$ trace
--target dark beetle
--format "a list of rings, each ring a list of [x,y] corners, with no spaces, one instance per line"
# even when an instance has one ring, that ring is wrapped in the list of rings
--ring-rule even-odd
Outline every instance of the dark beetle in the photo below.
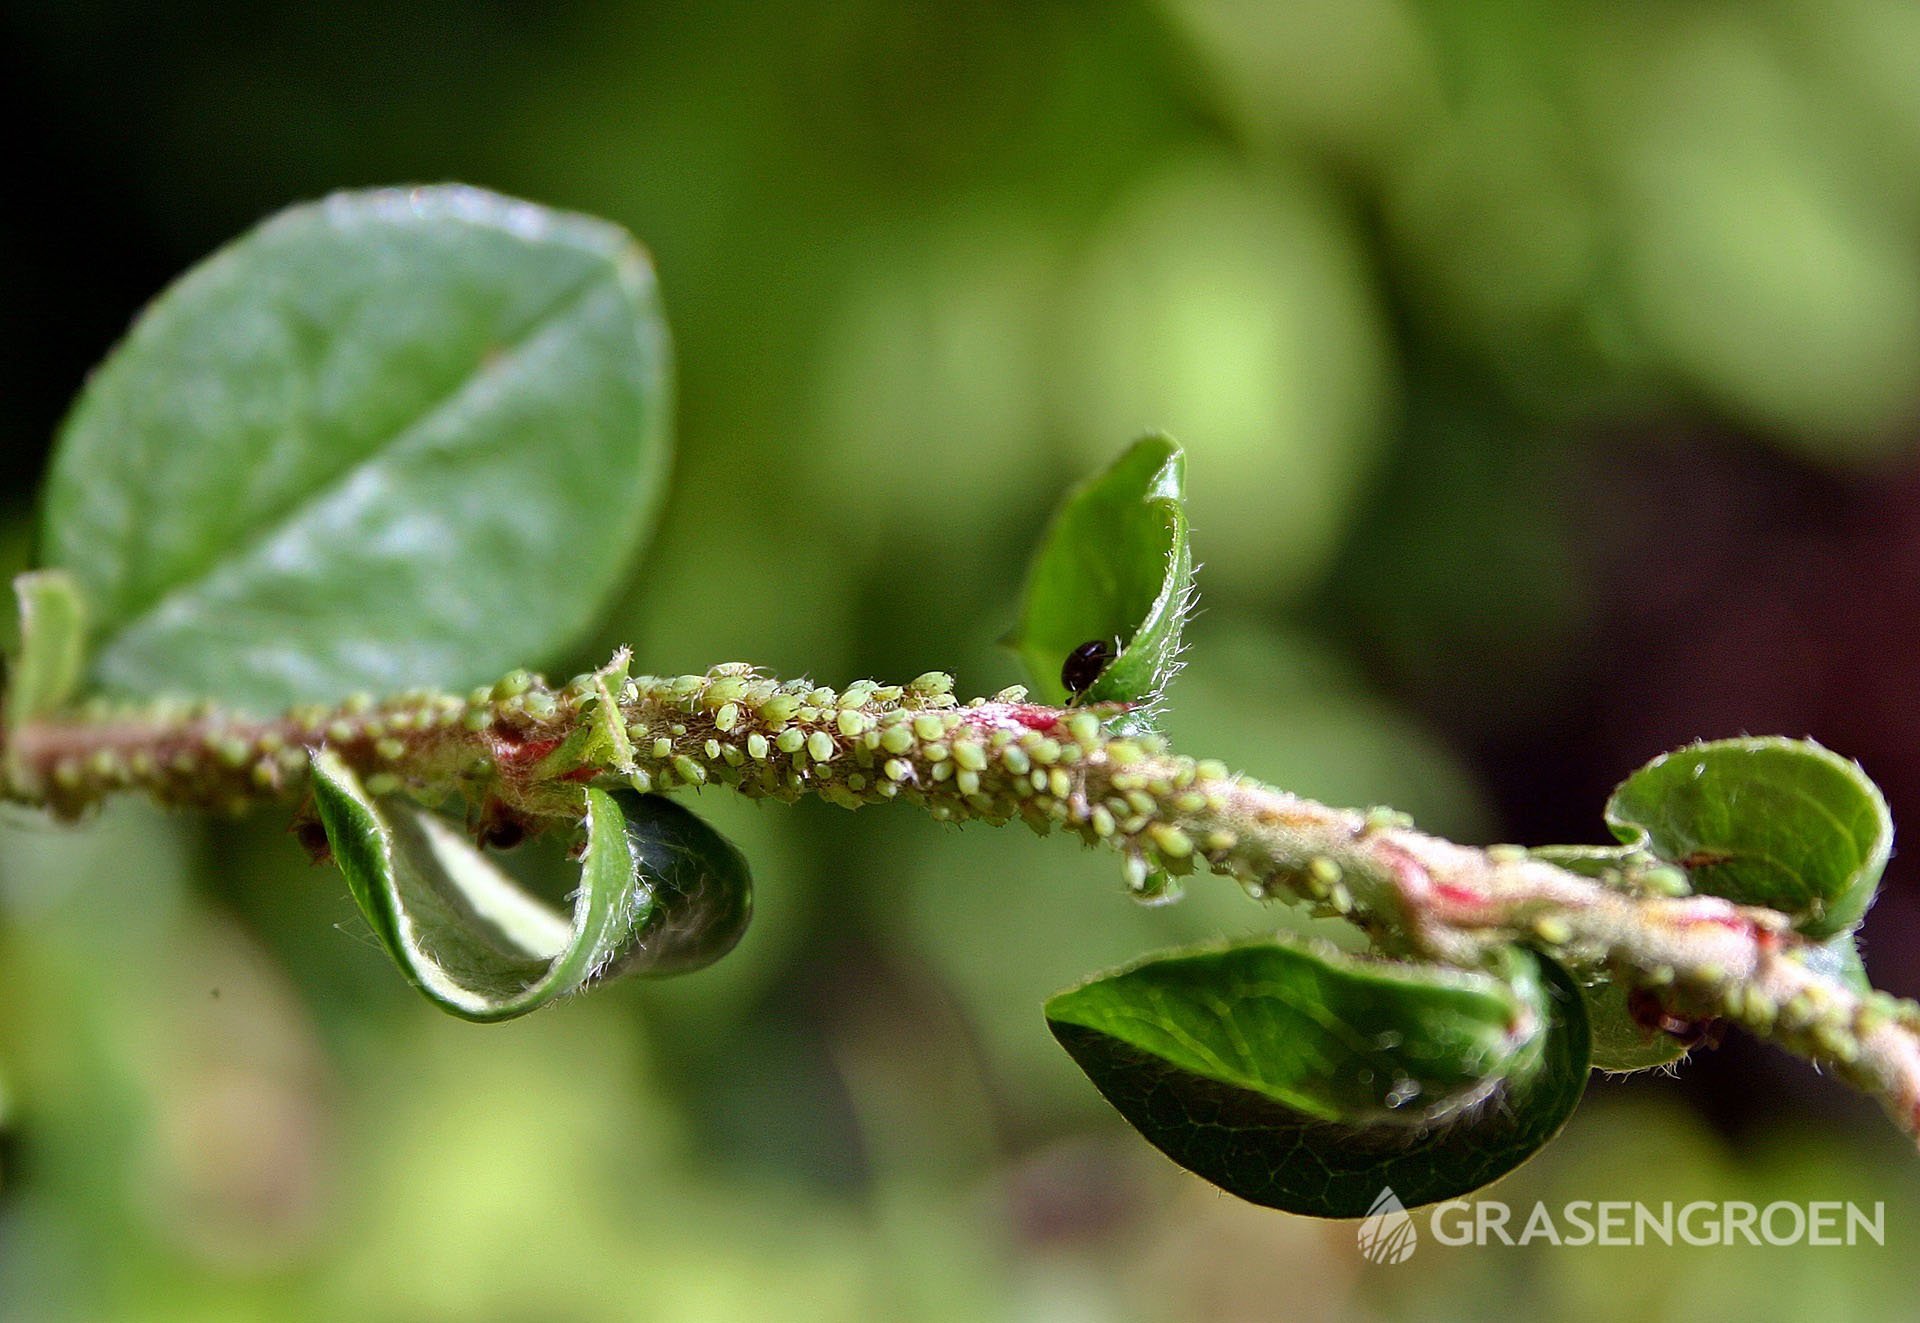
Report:
[[[1091,687],[1118,655],[1116,644],[1109,640],[1095,639],[1084,643],[1073,649],[1064,660],[1061,671],[1061,682],[1071,695],[1078,696]]]

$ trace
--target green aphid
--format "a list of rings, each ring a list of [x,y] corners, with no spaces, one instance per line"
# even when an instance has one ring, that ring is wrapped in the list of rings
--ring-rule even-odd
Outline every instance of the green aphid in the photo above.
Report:
[[[954,678],[945,672],[932,671],[923,674],[910,681],[907,687],[910,692],[918,696],[927,697],[934,697],[951,694],[954,688]]]
[[[790,694],[776,694],[761,704],[757,711],[761,720],[771,725],[782,725],[794,718],[802,705],[798,698]]]
[[[706,685],[702,700],[708,708],[713,709],[736,703],[744,697],[749,684],[745,679],[734,677],[715,679]]]

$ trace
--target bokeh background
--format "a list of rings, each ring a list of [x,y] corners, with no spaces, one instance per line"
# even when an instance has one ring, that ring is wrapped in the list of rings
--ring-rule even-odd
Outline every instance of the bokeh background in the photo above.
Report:
[[[25,560],[33,489],[66,400],[141,304],[183,268],[269,211],[341,186],[460,179],[618,219],[655,252],[681,358],[679,480],[658,542],[600,636],[542,664],[567,673],[630,641],[650,670],[742,659],[831,682],[949,668],[975,693],[1019,678],[993,641],[1010,623],[1024,558],[1061,488],[1152,426],[1186,442],[1205,603],[1170,721],[1184,745],[1337,803],[1392,803],[1465,840],[1589,841],[1617,776],[1680,741],[1745,732],[1811,735],[1863,761],[1902,816],[1920,814],[1920,11],[1903,0],[1191,0],[992,3],[256,4],[6,0],[0,7],[0,121],[12,126],[0,243],[0,569]],[[208,826],[122,805],[76,833],[10,817],[0,841],[0,1309],[19,1319],[702,1320],[1144,1320],[1483,1317],[1494,1308],[1570,1318],[1910,1317],[1920,1168],[1874,1110],[1787,1059],[1735,1041],[1664,1080],[1596,1081],[1563,1140],[1499,1189],[1503,1199],[1885,1199],[1887,1249],[1423,1249],[1394,1269],[1362,1264],[1351,1228],[1251,1210],[1176,1172],[1117,1123],[1042,1027],[1044,994],[1155,946],[1274,921],[1221,883],[1166,911],[1131,906],[1111,861],[1015,832],[943,830],[910,814],[748,806],[709,794],[700,805],[755,861],[760,915],[734,957],[680,983],[621,987],[501,1028],[456,1023],[402,986],[331,873],[309,869],[277,820]],[[1899,858],[1865,931],[1868,968],[1885,987],[1920,994],[1915,867]]]

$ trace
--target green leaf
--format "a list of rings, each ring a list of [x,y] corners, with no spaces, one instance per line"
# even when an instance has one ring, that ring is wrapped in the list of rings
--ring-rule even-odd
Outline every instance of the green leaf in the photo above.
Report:
[[[1175,442],[1153,435],[1136,442],[1110,468],[1073,490],[1056,515],[1032,563],[1019,623],[1006,641],[1023,657],[1036,697],[1058,705],[1071,697],[1060,673],[1068,655],[1089,642],[1117,643],[1116,654],[1080,696],[1087,702],[1147,702],[1158,696],[1173,675],[1193,583],[1193,570],[1184,503],[1184,455]]]
[[[1591,1063],[1594,1068],[1617,1073],[1627,1073],[1667,1065],[1686,1056],[1691,1048],[1687,1042],[1658,1028],[1643,1025],[1630,1009],[1627,992],[1613,980],[1603,975],[1579,987],[1591,1038]]]
[[[663,975],[691,972],[721,957],[739,940],[751,913],[750,886],[746,863],[734,848],[691,813],[669,800],[585,789],[585,847],[570,920],[528,893],[440,817],[398,798],[375,800],[336,753],[322,750],[313,759],[315,800],[331,849],[365,918],[405,974],[429,999],[455,1015],[480,1022],[514,1018],[595,981],[636,973]]]
[[[6,678],[5,723],[9,728],[58,709],[76,692],[85,664],[85,608],[79,590],[70,576],[60,571],[37,571],[15,577],[13,584],[19,612],[19,654],[10,659]]]
[[[730,952],[743,937],[753,913],[750,872],[744,856],[700,818],[668,798],[615,791],[614,798],[626,806],[630,848],[646,884],[653,909],[635,930],[627,947],[610,958],[598,977],[673,977],[702,970]]]
[[[1606,821],[1619,839],[1684,868],[1694,890],[1744,904],[1770,907],[1795,916],[1798,929],[1811,936],[1827,938],[1855,927],[1870,904],[1891,851],[1893,826],[1883,796],[1857,765],[1812,742],[1777,738],[1744,738],[1691,745],[1655,759],[1623,782],[1607,804]]]
[[[1409,1208],[1485,1186],[1518,1165],[1555,1135],[1582,1095],[1588,1066],[1588,1034],[1576,989],[1558,966],[1516,947],[1496,975],[1368,962],[1289,944],[1264,942],[1153,958],[1055,996],[1045,1008],[1054,1035],[1124,1118],[1174,1161],[1238,1196],[1266,1206],[1323,1217],[1361,1217],[1388,1187]]]
[[[124,694],[186,693],[257,709],[421,686],[463,688],[560,649],[589,627],[654,523],[669,461],[668,346],[647,258],[616,226],[458,186],[345,193],[283,212],[198,265],[157,299],[89,381],[61,432],[46,489],[42,558],[78,579],[95,614],[91,680]]]

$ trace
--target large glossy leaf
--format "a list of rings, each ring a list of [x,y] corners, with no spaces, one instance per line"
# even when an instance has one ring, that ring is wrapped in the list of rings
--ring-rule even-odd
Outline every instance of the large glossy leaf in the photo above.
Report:
[[[1108,469],[1074,490],[1057,513],[1031,565],[1020,621],[1007,640],[1025,662],[1036,696],[1058,704],[1071,697],[1061,673],[1068,656],[1087,644],[1106,644],[1114,653],[1080,695],[1091,702],[1140,702],[1158,695],[1174,671],[1194,575],[1184,505],[1184,456],[1177,445],[1165,437],[1151,436],[1138,441]]]
[[[1452,1197],[1485,1185],[1524,1161],[1556,1133],[1581,1097],[1588,1068],[1588,1036],[1577,992],[1559,967],[1516,948],[1498,976],[1363,962],[1322,950],[1264,942],[1154,958],[1058,995],[1046,1007],[1051,1030],[1122,1116],[1173,1160],[1243,1199],[1289,1211],[1327,1217],[1361,1217],[1389,1188],[1406,1207]]]
[[[453,186],[346,193],[281,213],[194,268],[153,303],[89,382],[61,431],[46,490],[41,557],[79,580],[94,614],[93,681],[127,694],[192,693],[260,709],[355,691],[473,684],[555,651],[589,625],[653,523],[669,461],[668,349],[647,257],[615,226],[466,188]]]
[[[744,931],[751,909],[748,868],[737,851],[691,813],[668,800],[584,791],[585,843],[571,917],[564,917],[532,895],[439,817],[402,799],[375,799],[336,754],[323,751],[313,758],[315,801],[335,859],[372,930],[412,982],[431,1000],[453,1014],[476,1021],[502,1020],[525,1014],[592,981],[636,973],[676,974],[702,967],[730,950]]]
[[[1691,745],[1655,759],[1623,782],[1608,803],[1605,818],[1617,837],[1685,869],[1693,889],[1741,903],[1774,908],[1795,916],[1801,932],[1827,938],[1856,926],[1870,904],[1891,851],[1893,826],[1883,796],[1857,765],[1812,742],[1779,738],[1744,738]]]

